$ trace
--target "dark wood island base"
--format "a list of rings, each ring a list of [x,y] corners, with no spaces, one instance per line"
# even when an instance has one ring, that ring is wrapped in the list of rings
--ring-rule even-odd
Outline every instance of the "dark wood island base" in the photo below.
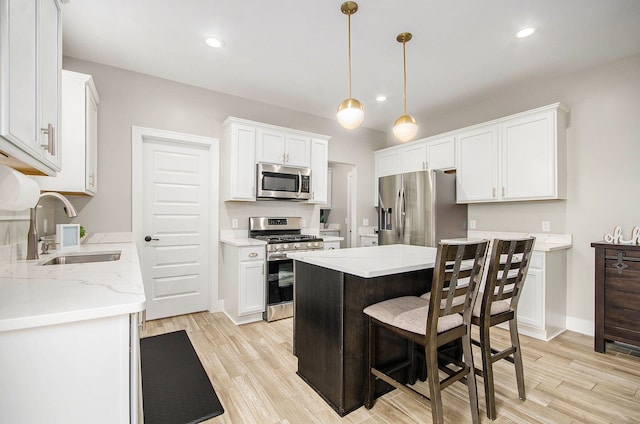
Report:
[[[430,290],[432,277],[432,269],[427,269],[371,278],[365,278],[298,261],[294,261],[295,282],[294,315],[294,353],[298,358],[298,375],[320,394],[341,417],[363,405],[366,385],[367,320],[362,311],[368,305],[395,297],[410,295],[420,295]],[[380,334],[380,351],[376,354],[380,363],[390,363],[407,357],[407,344],[401,339],[389,334]],[[376,391],[381,393],[390,390],[390,386],[379,380],[380,385]]]

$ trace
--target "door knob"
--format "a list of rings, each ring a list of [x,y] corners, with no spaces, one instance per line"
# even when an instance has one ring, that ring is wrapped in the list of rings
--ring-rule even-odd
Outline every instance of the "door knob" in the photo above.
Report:
[[[147,235],[148,236],[145,236],[144,240],[147,242],[153,241],[151,240],[157,241],[160,239],[156,238],[152,238],[151,236]]]

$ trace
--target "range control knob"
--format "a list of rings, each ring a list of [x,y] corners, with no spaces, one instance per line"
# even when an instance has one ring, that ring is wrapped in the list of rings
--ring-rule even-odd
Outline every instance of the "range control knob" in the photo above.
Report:
[[[300,248],[300,244],[299,243],[295,243],[293,246],[293,249],[298,249]]]
[[[288,244],[284,244],[280,246],[282,247],[281,248],[284,250],[288,249],[289,248]]]
[[[313,243],[314,247],[318,247],[319,245],[319,243],[317,242],[315,242]]]

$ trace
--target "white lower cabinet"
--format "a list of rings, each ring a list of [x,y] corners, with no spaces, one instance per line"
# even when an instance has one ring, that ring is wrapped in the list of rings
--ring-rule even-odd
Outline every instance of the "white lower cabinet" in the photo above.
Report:
[[[518,305],[518,324],[520,333],[532,337],[547,341],[552,339],[561,333],[566,329],[566,250],[544,252],[540,251],[533,251],[531,262]]]
[[[249,246],[238,246],[222,243],[222,262],[224,311],[235,324],[242,324],[262,320],[262,314],[265,310],[265,245]]]
[[[139,367],[139,342],[136,315],[125,314],[116,316],[5,332],[0,333],[0,374],[2,378],[3,393],[0,397],[0,421],[8,423],[112,423],[137,423],[139,418],[138,399],[140,394]]]
[[[333,250],[340,249],[340,241],[326,241],[323,243],[324,249],[325,250]]]
[[[360,246],[365,247],[377,246],[378,244],[378,238],[377,234],[368,234],[364,235],[360,235]]]

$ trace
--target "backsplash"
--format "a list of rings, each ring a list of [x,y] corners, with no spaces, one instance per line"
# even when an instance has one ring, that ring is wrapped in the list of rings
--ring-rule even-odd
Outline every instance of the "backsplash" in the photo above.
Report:
[[[0,210],[0,266],[22,259],[26,259],[26,249],[27,235],[29,228],[29,209],[22,211],[10,211]],[[55,225],[52,208],[47,206],[38,208],[38,235],[50,235],[55,234]],[[47,222],[47,228],[45,233],[44,223],[45,219]]]
[[[27,234],[29,226],[29,211],[19,211],[21,212],[5,211],[1,210],[0,213],[0,266],[2,266],[19,259],[26,254],[26,246]]]

